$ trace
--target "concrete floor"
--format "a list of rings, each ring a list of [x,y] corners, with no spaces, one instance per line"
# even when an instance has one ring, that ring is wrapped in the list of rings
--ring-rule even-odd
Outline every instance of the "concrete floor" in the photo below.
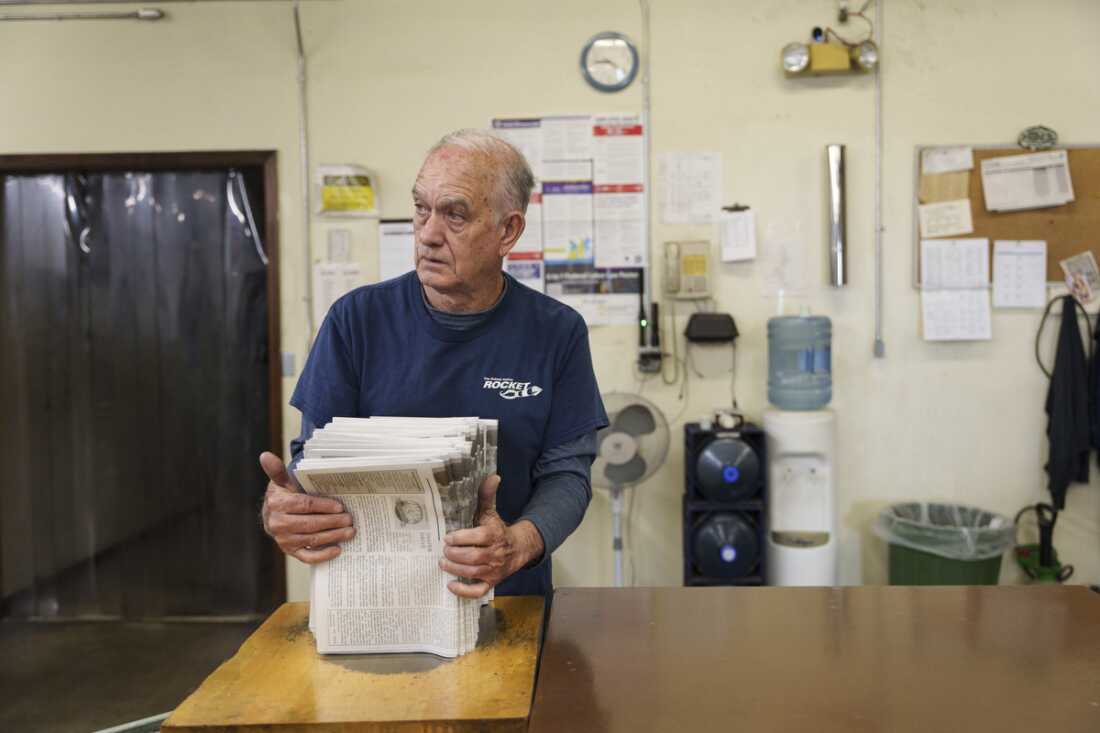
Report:
[[[220,663],[234,654],[247,636],[257,627],[258,623],[77,621],[55,622],[0,621],[0,732],[85,733],[170,711],[201,683]]]

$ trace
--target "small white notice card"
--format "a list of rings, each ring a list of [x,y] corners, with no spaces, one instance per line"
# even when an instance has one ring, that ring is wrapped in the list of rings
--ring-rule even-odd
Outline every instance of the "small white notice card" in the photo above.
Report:
[[[752,210],[724,212],[720,216],[721,242],[721,259],[725,262],[741,261],[755,258],[756,252],[755,216]]]
[[[1046,269],[1047,247],[1046,242],[1041,240],[1021,241],[997,240],[994,244],[993,269],[993,306],[997,308],[1043,308],[1046,303]]]
[[[988,288],[989,280],[989,251],[987,238],[953,240],[921,240],[922,321],[924,338],[931,341],[944,340],[991,340],[991,312]]]
[[[968,146],[930,147],[921,151],[922,173],[927,175],[967,170],[973,169],[973,159],[972,148]]]
[[[921,236],[926,238],[947,237],[963,234],[973,233],[972,215],[969,198],[942,202],[919,205],[918,212]]]

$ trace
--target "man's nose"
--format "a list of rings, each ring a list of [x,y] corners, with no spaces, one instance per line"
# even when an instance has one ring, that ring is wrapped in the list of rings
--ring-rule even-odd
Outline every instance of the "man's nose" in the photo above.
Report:
[[[419,241],[423,244],[429,246],[438,246],[442,245],[444,241],[442,216],[433,211],[419,228]]]

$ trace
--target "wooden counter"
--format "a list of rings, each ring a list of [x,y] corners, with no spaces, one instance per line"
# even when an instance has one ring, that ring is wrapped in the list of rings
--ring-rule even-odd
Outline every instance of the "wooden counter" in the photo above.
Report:
[[[451,661],[424,654],[323,656],[316,653],[312,635],[308,630],[308,603],[283,604],[245,643],[235,656],[216,670],[167,720],[162,729],[167,733],[239,733],[276,730],[280,733],[335,732],[339,733],[429,731],[444,733],[467,731],[525,731],[533,692],[544,601],[539,597],[500,597],[484,610],[481,638],[475,651]]]
[[[1097,733],[1100,729],[1100,596],[1082,587],[953,587],[569,589],[556,592],[543,652],[530,730],[534,733],[598,731],[720,731],[911,732],[1007,733],[1020,732]]]

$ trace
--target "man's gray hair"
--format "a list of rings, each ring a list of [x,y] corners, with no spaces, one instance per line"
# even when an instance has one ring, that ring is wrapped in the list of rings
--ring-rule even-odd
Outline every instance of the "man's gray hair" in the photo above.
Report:
[[[428,158],[443,147],[455,147],[484,155],[493,159],[499,163],[497,183],[493,199],[493,207],[499,221],[508,211],[519,210],[525,214],[534,184],[534,177],[530,166],[521,152],[508,142],[486,130],[468,128],[449,133],[442,138],[428,151]]]

